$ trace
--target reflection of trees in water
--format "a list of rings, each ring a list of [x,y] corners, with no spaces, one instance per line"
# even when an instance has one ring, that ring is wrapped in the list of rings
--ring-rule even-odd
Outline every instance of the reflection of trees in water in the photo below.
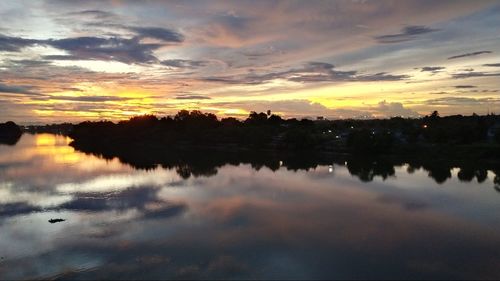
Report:
[[[493,180],[495,190],[499,192],[500,192],[500,169],[495,171],[493,172],[495,172],[495,176]]]
[[[0,144],[13,145],[14,145],[18,142],[22,135],[22,132],[20,128],[13,122],[10,121],[5,123],[0,123]]]
[[[363,182],[368,182],[373,180],[375,176],[380,176],[384,180],[391,176],[395,175],[394,165],[386,161],[382,160],[374,160],[366,159],[354,158],[347,161],[347,168],[351,175],[355,175],[359,177]]]
[[[450,169],[446,167],[442,166],[433,165],[432,167],[424,167],[424,169],[429,171],[429,177],[433,178],[437,183],[441,184],[452,177]]]
[[[483,183],[487,178],[487,170],[485,169],[480,169],[476,171],[475,170],[475,175],[478,182],[479,183]]]
[[[11,145],[11,146],[17,144],[21,137],[21,135],[0,135],[0,144]]]
[[[484,182],[487,178],[487,170],[483,169],[474,169],[474,167],[468,166],[464,166],[466,167],[461,167],[459,172],[457,176],[460,181],[467,182],[471,182],[475,177],[477,181],[479,183],[480,183]]]
[[[208,177],[216,175],[218,171],[217,171],[216,167],[208,166],[191,166],[188,164],[184,164],[177,166],[175,169],[178,175],[182,177],[183,179],[187,179],[191,177],[191,176],[198,177],[203,176]]]
[[[306,153],[281,153],[277,151],[266,151],[252,150],[232,151],[201,149],[156,149],[152,148],[132,149],[125,149],[115,148],[102,151],[93,147],[76,147],[80,150],[108,159],[118,157],[120,161],[137,169],[154,169],[160,166],[166,169],[175,170],[179,176],[185,179],[202,176],[209,177],[217,174],[219,168],[225,165],[233,165],[248,164],[257,171],[265,167],[273,171],[283,168],[295,171],[313,169],[321,165],[329,166],[333,163],[346,167],[350,174],[357,177],[364,182],[369,182],[378,176],[384,180],[395,175],[395,167],[407,166],[406,171],[410,174],[422,168],[437,184],[442,184],[452,177],[451,169],[458,167],[459,171],[456,177],[462,182],[472,182],[475,178],[478,183],[484,182],[488,176],[488,169],[496,175],[494,179],[495,189],[500,190],[500,164],[482,164],[478,161],[454,161],[441,159],[410,157],[394,157],[339,155],[326,155],[314,152]]]

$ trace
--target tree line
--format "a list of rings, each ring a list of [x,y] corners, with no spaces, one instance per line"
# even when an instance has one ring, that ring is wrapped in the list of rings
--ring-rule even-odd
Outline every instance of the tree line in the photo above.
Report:
[[[355,119],[339,120],[299,120],[295,118],[285,119],[270,112],[251,112],[247,118],[242,120],[231,117],[219,119],[216,115],[195,110],[191,111],[181,110],[175,116],[159,118],[153,115],[138,116],[116,123],[109,121],[85,122],[73,126],[70,135],[74,140],[76,145],[111,146],[115,147],[123,145],[138,144],[162,146],[190,146],[236,148],[252,148],[296,150],[317,150],[355,152],[366,153],[388,152],[392,150],[409,150],[422,147],[457,147],[461,148],[475,146],[487,150],[500,145],[500,116],[495,115],[477,116],[479,115],[465,116],[460,115],[441,117],[437,111],[417,119],[396,117],[387,119],[359,120]]]

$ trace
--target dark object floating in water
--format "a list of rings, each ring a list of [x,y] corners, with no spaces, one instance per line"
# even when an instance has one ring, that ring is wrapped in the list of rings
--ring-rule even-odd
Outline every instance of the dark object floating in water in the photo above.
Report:
[[[51,219],[47,222],[52,223],[62,222],[66,220],[65,219]]]

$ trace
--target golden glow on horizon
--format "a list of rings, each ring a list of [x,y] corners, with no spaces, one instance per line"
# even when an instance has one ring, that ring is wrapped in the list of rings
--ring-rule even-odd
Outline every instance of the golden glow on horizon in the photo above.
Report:
[[[135,86],[120,85],[116,83],[111,83],[95,85],[91,83],[78,83],[74,85],[75,90],[52,93],[52,98],[28,101],[24,104],[43,106],[32,111],[38,116],[46,118],[54,118],[74,120],[88,120],[105,119],[115,121],[126,119],[138,115],[151,114],[163,116],[176,114],[181,109],[206,111],[215,113],[221,118],[230,116],[240,118],[248,116],[249,112],[258,109],[252,108],[252,104],[262,102],[277,102],[298,100],[323,106],[325,110],[335,110],[339,109],[356,110],[375,106],[383,101],[398,102],[404,104],[406,108],[417,110],[425,106],[425,100],[436,98],[435,87],[454,88],[438,77],[433,77],[433,83],[412,83],[422,79],[428,78],[429,74],[414,71],[412,81],[356,82],[349,82],[330,84],[323,83],[313,86],[294,82],[285,87],[269,88],[269,84],[283,86],[284,80],[277,79],[263,85],[254,85],[232,86],[222,92],[215,92],[212,88],[200,89],[199,96],[211,97],[207,99],[175,99],[177,91],[169,88],[165,93],[158,89],[146,89]],[[284,116],[298,116],[290,112],[282,111],[269,107],[274,113]],[[445,105],[436,105],[433,107],[446,111],[452,107]],[[475,96],[491,97],[494,92],[484,92]],[[90,98],[95,98],[97,102],[89,102]],[[419,111],[425,115],[428,111]],[[90,103],[92,109],[87,109]],[[80,110],[76,105],[82,105]],[[349,116],[337,116],[343,118]],[[294,87],[290,88],[293,83]]]

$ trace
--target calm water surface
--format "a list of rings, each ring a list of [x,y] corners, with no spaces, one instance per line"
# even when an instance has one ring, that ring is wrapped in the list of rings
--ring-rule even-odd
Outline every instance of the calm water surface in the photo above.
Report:
[[[451,169],[451,178],[441,183],[429,176],[429,171],[408,169],[407,165],[396,166],[389,177],[376,176],[370,181],[363,181],[342,165],[327,165],[305,170],[289,170],[284,166],[272,170],[266,167],[257,168],[249,164],[228,164],[214,168],[211,173],[195,176],[180,172],[183,167],[171,168],[136,169],[115,159],[107,160],[78,152],[68,145],[69,139],[58,135],[24,135],[15,146],[0,145],[0,279],[68,278],[81,279],[104,278],[148,279],[157,278],[323,278],[500,278],[500,194],[495,188],[494,173],[486,170],[486,179],[466,181],[460,181],[457,176],[459,169]],[[47,221],[60,218],[66,220],[55,224]]]

